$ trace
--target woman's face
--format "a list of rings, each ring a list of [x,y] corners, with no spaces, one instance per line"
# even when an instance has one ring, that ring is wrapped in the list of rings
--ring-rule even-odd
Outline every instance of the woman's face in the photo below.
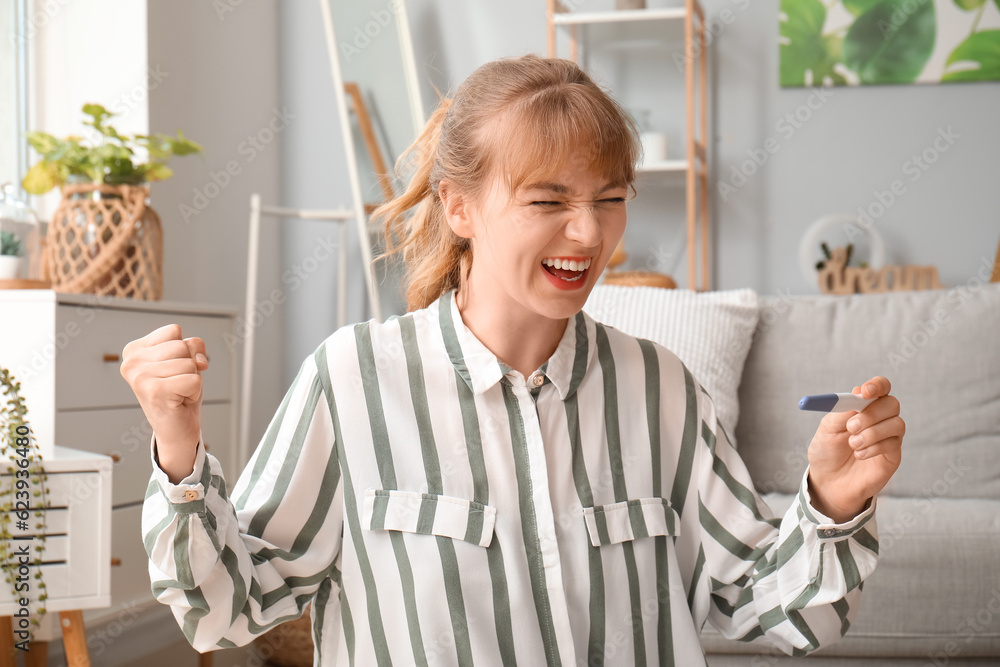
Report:
[[[511,195],[502,177],[496,176],[482,199],[468,207],[467,214],[473,245],[473,263],[470,280],[477,298],[488,297],[494,307],[523,310],[549,318],[560,319],[572,316],[582,308],[624,232],[626,221],[627,186],[592,173],[585,152],[577,151],[550,177],[538,182],[527,182]]]

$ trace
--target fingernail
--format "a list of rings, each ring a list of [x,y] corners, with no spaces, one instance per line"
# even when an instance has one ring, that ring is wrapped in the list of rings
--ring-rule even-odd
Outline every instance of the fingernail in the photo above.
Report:
[[[207,364],[208,360],[206,356],[199,352],[197,353],[196,354],[196,359],[201,362]]]
[[[864,388],[868,394],[873,394],[876,392],[876,387],[872,384],[864,384]]]
[[[847,422],[847,426],[850,431],[857,431],[860,424],[860,420],[856,417],[854,417]]]
[[[856,434],[849,437],[849,445],[856,446],[862,442],[862,437]]]

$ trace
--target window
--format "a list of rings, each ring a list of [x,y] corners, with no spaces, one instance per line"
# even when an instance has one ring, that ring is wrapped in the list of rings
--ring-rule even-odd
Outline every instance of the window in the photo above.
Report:
[[[26,18],[27,0],[0,0],[0,99],[5,100],[0,106],[0,184],[12,182],[18,185],[27,169],[27,155],[28,145],[24,135],[27,130],[27,92],[26,83],[29,36]]]

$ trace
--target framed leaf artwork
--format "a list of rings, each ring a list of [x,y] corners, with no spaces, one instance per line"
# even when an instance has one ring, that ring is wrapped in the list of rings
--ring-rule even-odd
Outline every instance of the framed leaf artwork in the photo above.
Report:
[[[779,21],[780,81],[781,87],[830,86],[1000,80],[1000,0],[803,0],[781,0]]]

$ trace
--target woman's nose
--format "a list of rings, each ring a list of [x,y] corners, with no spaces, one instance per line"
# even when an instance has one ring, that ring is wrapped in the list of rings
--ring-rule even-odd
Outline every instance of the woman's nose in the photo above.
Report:
[[[590,247],[597,246],[602,238],[602,231],[596,208],[592,205],[573,205],[571,209],[569,218],[566,225],[566,236],[582,245]]]

